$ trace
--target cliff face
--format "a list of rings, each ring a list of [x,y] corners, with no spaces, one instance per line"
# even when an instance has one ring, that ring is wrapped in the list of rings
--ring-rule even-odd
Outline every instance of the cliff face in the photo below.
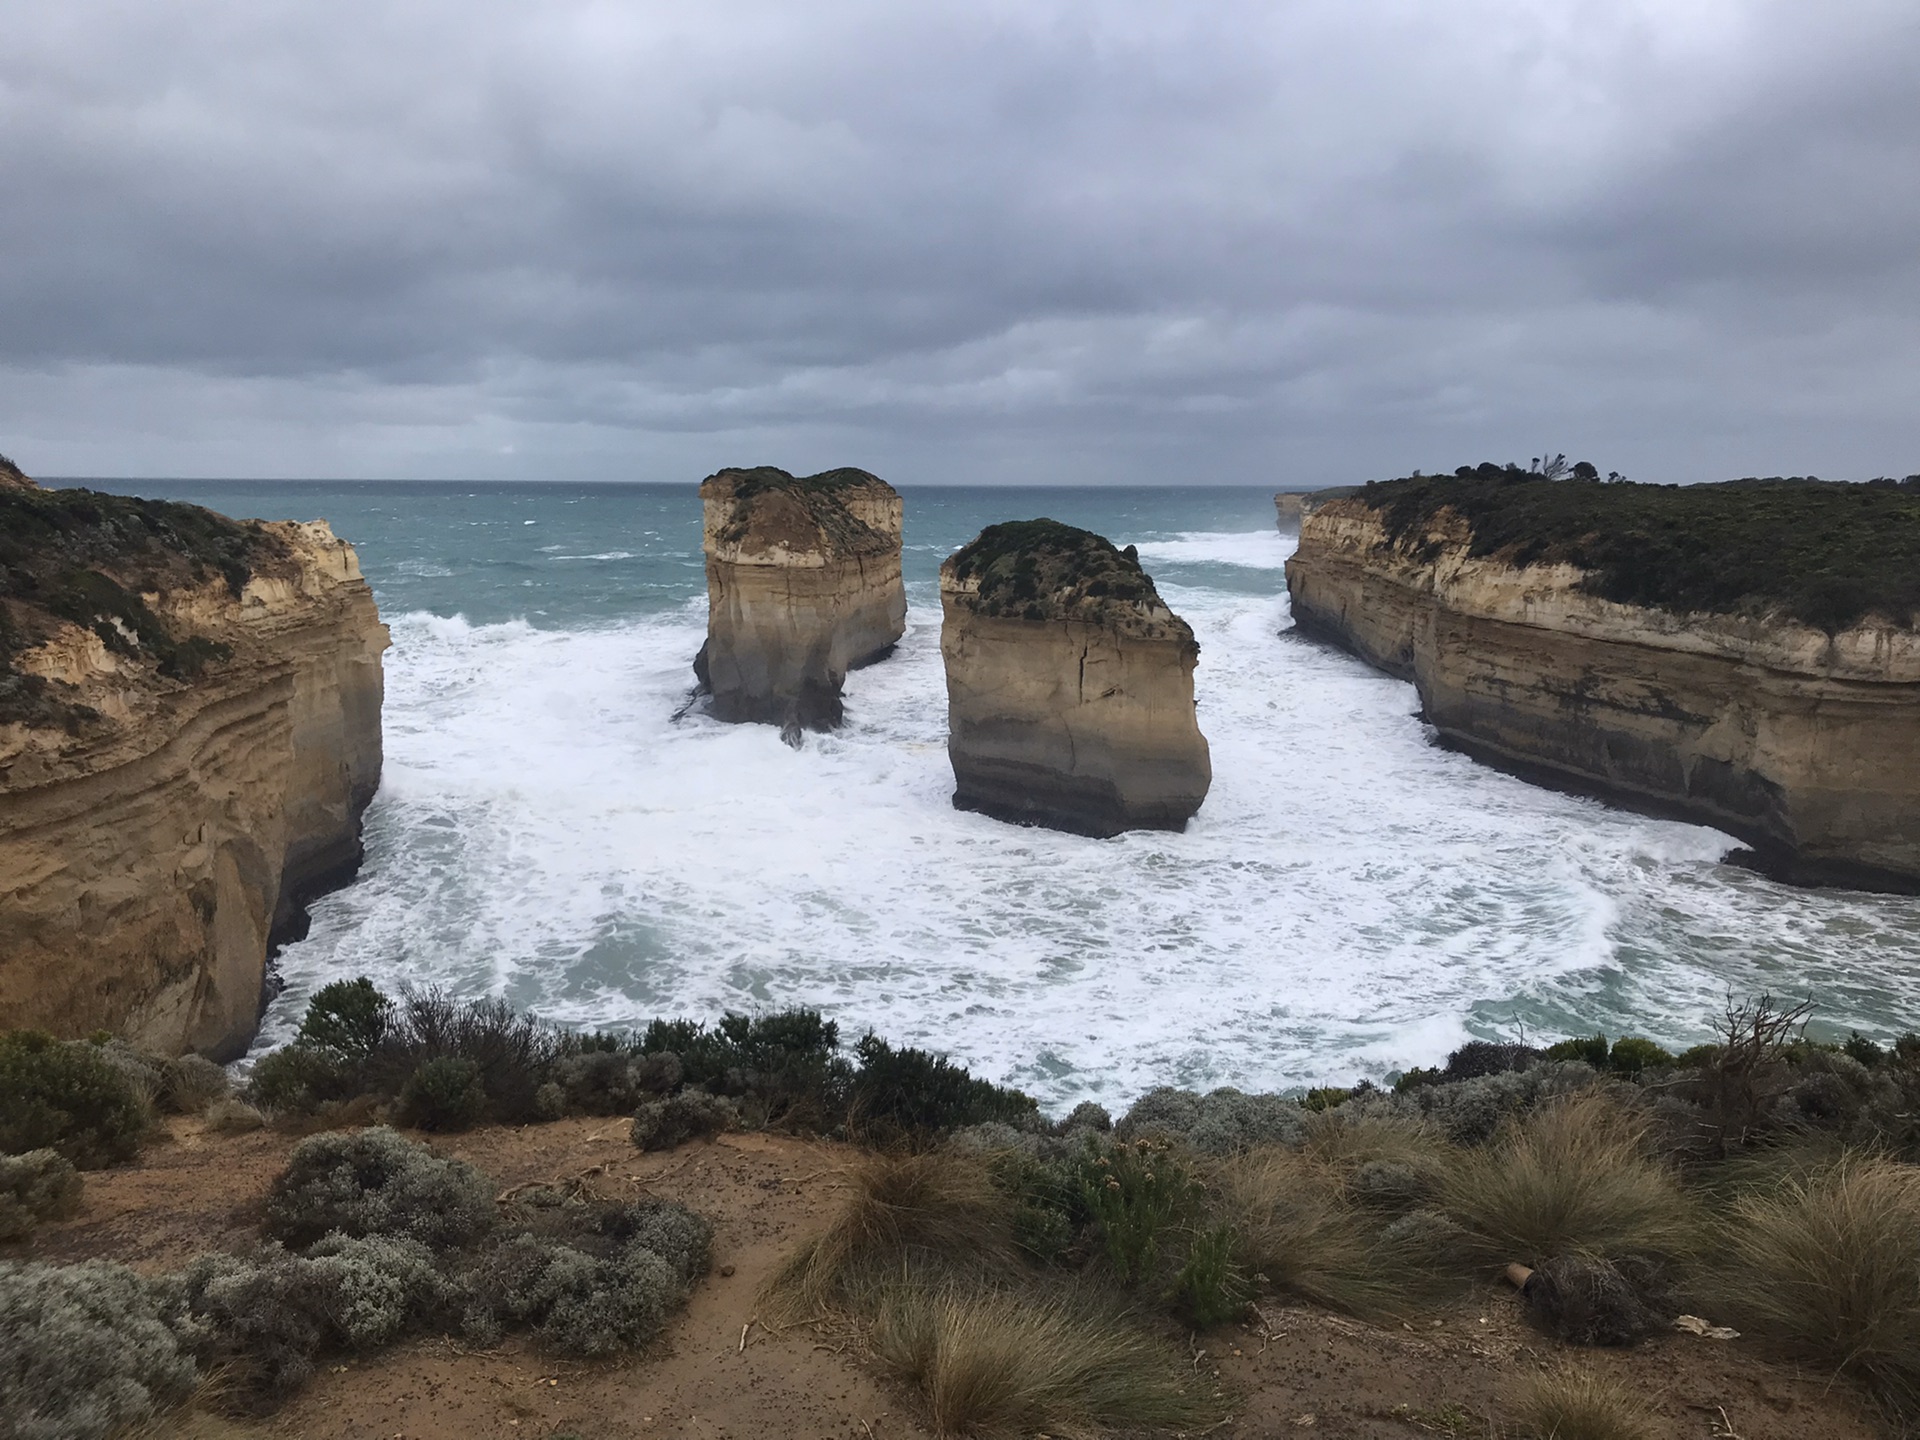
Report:
[[[1345,497],[1354,493],[1354,487],[1326,487],[1314,490],[1277,493],[1274,497],[1278,527],[1284,530],[1297,528],[1305,515],[1331,500]]]
[[[1287,575],[1296,624],[1415,684],[1427,719],[1451,744],[1524,773],[1677,814],[1730,831],[1750,843],[1764,869],[1797,881],[1920,890],[1920,633],[1871,615],[1834,634],[1772,614],[1687,612],[1611,601],[1591,593],[1585,570],[1567,563],[1518,563],[1512,556],[1474,555],[1469,523],[1444,509],[1412,533],[1390,538],[1381,511],[1356,500],[1340,500],[1307,514]]]
[[[1045,520],[992,527],[941,567],[942,640],[949,699],[949,752],[956,779],[955,806],[1008,820],[1103,837],[1131,829],[1182,829],[1203,801],[1211,782],[1209,747],[1197,724],[1192,678],[1199,650],[1188,625],[1164,605],[1130,551],[1124,554],[1096,535]]]
[[[222,1059],[241,1054],[258,1025],[269,941],[304,929],[304,903],[349,877],[360,861],[359,820],[380,781],[382,658],[388,639],[353,551],[324,524],[235,524],[194,507],[34,490],[13,522],[15,585],[0,597],[0,765],[0,1027],[33,1026],[71,1035],[107,1028],[155,1051],[196,1049]]]
[[[842,685],[848,671],[884,657],[905,631],[906,601],[901,570],[902,503],[896,490],[868,472],[847,468],[799,479],[773,467],[723,470],[703,481],[704,543],[710,607],[708,637],[693,665],[715,716],[726,721],[772,723],[796,728],[829,729],[843,719]]]

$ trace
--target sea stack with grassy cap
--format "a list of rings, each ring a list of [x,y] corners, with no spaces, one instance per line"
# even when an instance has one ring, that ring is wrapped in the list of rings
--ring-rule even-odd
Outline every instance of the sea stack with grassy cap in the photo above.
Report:
[[[705,560],[709,594],[709,635],[693,664],[702,689],[710,695],[710,712],[725,721],[781,724],[796,742],[800,729],[831,729],[843,718],[842,686],[848,671],[884,657],[904,633],[906,605],[901,569],[902,501],[893,487],[863,469],[843,468],[800,478],[773,467],[721,470],[703,482]]]
[[[1123,552],[1099,535],[1048,519],[992,525],[942,565],[943,650],[949,698],[949,751],[956,778],[954,806],[1013,821],[1103,837],[1134,829],[1182,829],[1203,801],[1212,779],[1208,745],[1197,724],[1193,680],[1198,648],[1190,627],[1163,603],[1131,545]]]

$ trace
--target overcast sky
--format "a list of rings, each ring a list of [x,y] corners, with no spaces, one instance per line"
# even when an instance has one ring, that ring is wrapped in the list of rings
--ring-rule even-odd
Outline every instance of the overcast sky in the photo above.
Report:
[[[1212,0],[579,3],[573,0],[0,0],[0,449],[37,474],[694,480],[723,464],[862,465],[898,482],[1338,483],[1557,450],[1650,481],[1810,472],[1841,479],[1920,471],[1920,13],[1914,0]]]

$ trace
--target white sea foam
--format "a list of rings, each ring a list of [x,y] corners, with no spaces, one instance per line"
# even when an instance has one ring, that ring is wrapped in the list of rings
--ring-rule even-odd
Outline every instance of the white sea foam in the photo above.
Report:
[[[1265,570],[1280,570],[1293,549],[1295,537],[1282,535],[1278,531],[1232,532],[1182,532],[1171,540],[1139,543],[1136,549],[1142,560],[1181,564],[1200,563],[1222,564]]]
[[[1433,1062],[1475,1030],[1633,1028],[1673,1040],[1694,1035],[1725,989],[1815,992],[1833,1021],[1903,1014],[1920,969],[1911,901],[1787,889],[1717,862],[1732,842],[1714,831],[1641,818],[1530,786],[1431,745],[1409,687],[1291,635],[1279,579],[1267,596],[1162,583],[1200,638],[1199,717],[1213,749],[1214,788],[1188,831],[1096,841],[1007,825],[951,809],[936,596],[915,585],[907,635],[894,656],[849,678],[847,727],[789,750],[772,729],[681,717],[705,606],[575,632],[399,614],[388,664],[386,782],[368,818],[369,859],[359,883],[318,903],[311,935],[281,958],[287,984],[263,1038],[284,1039],[313,987],[347,974],[497,993],[566,1022],[619,1026],[657,1015],[806,1003],[898,1042],[927,1045],[1062,1106],[1087,1096],[1120,1105],[1155,1083],[1278,1088]],[[1271,569],[1280,536],[1191,534],[1140,548],[1159,559]]]

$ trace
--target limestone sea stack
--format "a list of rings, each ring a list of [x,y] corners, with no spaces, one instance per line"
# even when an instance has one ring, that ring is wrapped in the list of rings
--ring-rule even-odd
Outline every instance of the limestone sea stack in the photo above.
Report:
[[[1296,624],[1415,684],[1425,718],[1447,743],[1528,777],[1726,829],[1752,846],[1748,861],[1787,881],[1920,891],[1920,478],[1874,484],[1756,481],[1678,487],[1554,480],[1490,464],[1449,476],[1386,481],[1308,511],[1286,574]]]
[[[35,1027],[70,1036],[106,1029],[153,1051],[240,1055],[258,1027],[270,942],[303,929],[307,901],[349,879],[361,860],[360,818],[380,782],[382,657],[389,640],[353,551],[324,524],[237,522],[192,505],[35,487],[10,467],[0,474],[0,1028]]]
[[[1197,724],[1193,677],[1199,649],[1189,626],[1163,603],[1131,546],[1123,553],[1099,535],[1047,519],[993,525],[942,565],[943,651],[949,699],[949,751],[956,779],[954,806],[1009,820],[1105,838],[1130,829],[1182,830],[1204,800],[1211,778],[1209,747]]]
[[[800,478],[773,467],[721,470],[703,482],[704,543],[709,599],[708,636],[693,665],[713,715],[725,721],[774,723],[792,729],[831,729],[843,719],[842,688],[847,672],[885,657],[905,631],[906,602],[901,569],[902,501],[893,487],[866,471],[847,467]]]

